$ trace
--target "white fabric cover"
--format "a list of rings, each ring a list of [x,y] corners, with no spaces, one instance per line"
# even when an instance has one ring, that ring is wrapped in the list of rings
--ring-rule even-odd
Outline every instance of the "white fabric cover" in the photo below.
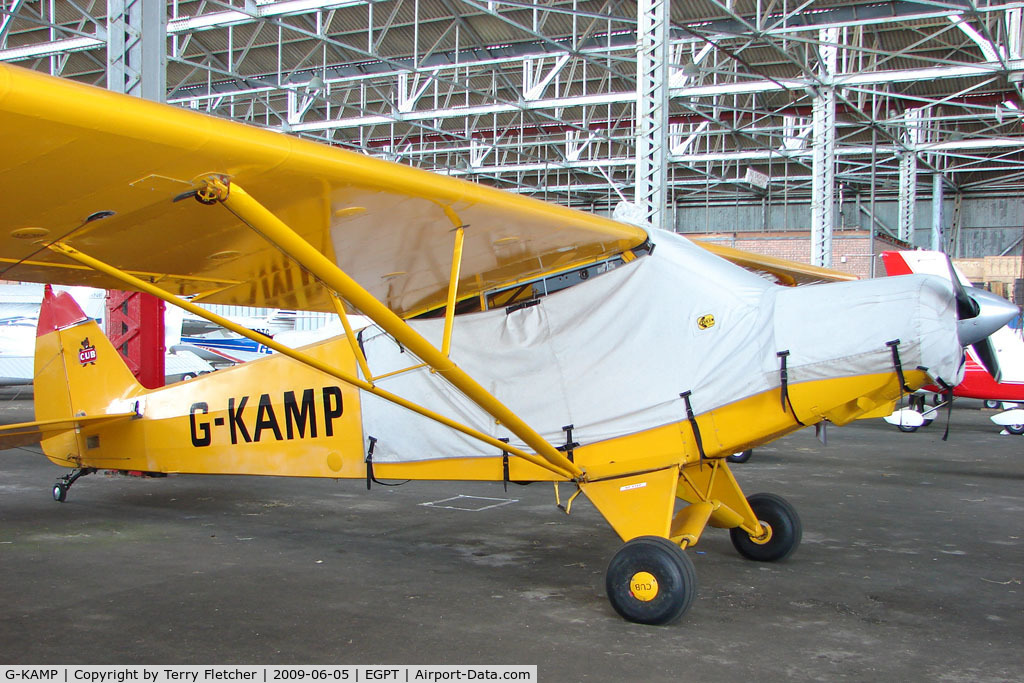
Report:
[[[957,342],[951,286],[937,277],[919,276],[791,288],[781,287],[705,251],[679,235],[653,230],[654,253],[563,291],[542,298],[537,305],[508,314],[502,309],[457,317],[454,328],[451,359],[556,446],[566,441],[561,427],[574,424],[574,440],[588,444],[685,419],[685,407],[679,393],[689,390],[697,414],[780,386],[778,351],[789,350],[789,383],[891,371],[893,358],[886,342],[897,338],[904,368],[928,367],[932,375],[954,383],[959,380],[961,351]],[[438,458],[495,455],[493,448],[364,392],[362,406],[364,437],[377,437],[374,461],[409,461]],[[516,438],[437,375],[422,368],[380,381],[379,386],[494,436]],[[376,327],[363,331],[363,342],[370,369],[377,376],[419,363]],[[410,323],[428,339],[440,347],[443,319]],[[706,314],[714,315],[715,325],[702,331],[696,321]]]

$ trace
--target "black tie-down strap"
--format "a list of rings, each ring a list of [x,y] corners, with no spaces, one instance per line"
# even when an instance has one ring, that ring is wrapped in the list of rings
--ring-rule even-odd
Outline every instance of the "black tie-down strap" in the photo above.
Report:
[[[941,377],[937,377],[935,380],[942,390],[942,394],[947,402],[947,418],[945,430],[942,440],[947,442],[949,434],[954,395],[953,392],[953,386],[944,381]]]
[[[574,448],[578,447],[582,444],[573,440],[573,433],[574,425],[571,424],[561,427],[566,436],[566,441],[564,445],[557,447],[556,450],[566,453],[567,458],[570,462],[574,462]]]
[[[885,343],[890,348],[892,353],[892,361],[897,374],[899,384],[902,390],[913,394],[913,390],[907,386],[898,348],[901,341],[899,338]]]
[[[907,386],[899,354],[898,347],[900,342],[899,338],[885,343],[892,350],[893,364],[896,370],[901,390],[912,394],[914,390]],[[944,381],[941,377],[936,377],[935,381],[942,389],[941,394],[946,398],[948,405],[946,429],[942,438],[943,442],[948,439],[953,400],[953,386]],[[922,366],[917,366],[916,370],[927,372],[929,368]]]
[[[503,449],[502,454],[503,480],[503,487],[505,492],[507,492],[510,477],[509,456],[509,452]],[[509,442],[509,438],[499,438],[499,441],[507,444]]]
[[[790,353],[789,349],[783,351],[777,352],[777,356],[780,360],[780,388],[781,406],[784,413],[787,411],[787,406],[792,414],[795,421],[802,426],[807,426],[797,416],[788,391],[788,377],[787,360]]]
[[[378,439],[372,436],[368,437],[369,444],[367,454],[365,458],[366,470],[366,484],[367,490],[371,490],[371,483],[374,483],[385,486],[399,486],[409,482],[410,480],[389,483],[380,481],[375,477],[373,467],[373,453]]]
[[[690,401],[691,391],[688,390],[679,394],[684,401],[686,410],[687,418],[691,426],[692,430],[698,450],[701,464],[706,457],[702,441],[700,430]]]
[[[504,490],[507,492],[509,483],[513,483],[521,486],[525,486],[531,483],[530,481],[512,481],[510,478],[510,453],[506,450],[502,450],[502,477]],[[505,444],[509,443],[510,438],[504,437],[497,439]]]

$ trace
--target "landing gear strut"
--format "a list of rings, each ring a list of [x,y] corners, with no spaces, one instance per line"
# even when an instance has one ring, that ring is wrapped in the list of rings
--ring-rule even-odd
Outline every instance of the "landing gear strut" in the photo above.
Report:
[[[79,468],[69,474],[65,475],[55,483],[52,492],[54,500],[58,502],[64,502],[68,491],[75,481],[81,477],[95,472],[96,468]]]

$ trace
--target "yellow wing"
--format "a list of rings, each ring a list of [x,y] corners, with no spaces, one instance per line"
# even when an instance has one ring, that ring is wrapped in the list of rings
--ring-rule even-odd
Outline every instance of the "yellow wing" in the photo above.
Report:
[[[782,285],[792,286],[837,281],[845,281],[858,280],[857,276],[839,271],[800,263],[765,255],[758,254],[699,240],[693,240],[697,245],[746,269],[769,276]]]
[[[0,138],[5,157],[0,182],[4,190],[3,222],[0,226],[0,279],[88,285],[101,288],[121,288],[122,284],[67,261],[44,246],[57,240],[181,295],[198,294],[207,302],[326,311],[333,310],[328,292],[222,207],[205,207],[190,198],[198,177],[221,173],[243,188],[400,316],[444,304],[450,274],[454,227],[466,226],[460,285],[461,296],[619,253],[645,242],[644,230],[593,215],[281,134],[112,93],[0,63]]]
[[[121,288],[123,284],[45,249],[56,240],[180,295],[197,295],[206,302],[323,311],[333,310],[328,291],[222,207],[204,207],[191,199],[198,178],[217,173],[237,183],[400,316],[444,305],[450,272],[454,228],[466,227],[459,292],[461,298],[624,252],[642,244],[648,236],[642,229],[597,216],[281,134],[113,93],[0,63],[0,139],[5,155],[0,181],[5,193],[0,239],[0,279],[87,285],[102,288]],[[773,274],[784,285],[854,277],[848,275],[704,243],[703,247],[744,267]]]

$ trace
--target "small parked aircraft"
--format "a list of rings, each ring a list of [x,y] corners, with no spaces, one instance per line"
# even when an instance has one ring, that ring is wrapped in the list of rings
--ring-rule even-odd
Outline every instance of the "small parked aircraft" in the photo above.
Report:
[[[171,473],[221,473],[360,479],[370,487],[381,478],[555,482],[555,500],[567,514],[582,492],[625,542],[608,565],[604,583],[612,605],[626,620],[667,624],[688,609],[697,590],[694,567],[686,552],[709,526],[729,529],[734,547],[749,560],[779,561],[799,545],[803,526],[793,506],[773,493],[744,496],[725,458],[825,419],[839,425],[890,406],[903,393],[930,383],[959,383],[963,347],[988,333],[971,328],[978,306],[942,279],[924,276],[858,281],[840,273],[690,241],[676,234],[635,226],[323,145],[0,65],[0,183],[5,189],[5,229],[0,234],[0,278],[147,291],[279,353],[155,391],[139,387],[99,329],[66,297],[48,295],[40,315],[35,354],[36,421],[3,429],[4,443],[40,438],[46,458],[72,470],[53,487],[60,502],[80,477],[100,469]],[[297,349],[256,334],[198,306],[198,302],[335,312],[346,334]],[[374,323],[356,334],[348,317],[357,311]]]
[[[995,331],[979,347],[966,349],[966,362],[963,380],[952,389],[952,396],[984,400],[987,407],[997,408],[1002,406],[1006,409],[991,417],[992,421],[1012,434],[1024,434],[1024,408],[1003,406],[1003,404],[1024,403],[1024,314],[1019,309],[1016,315],[1004,326]],[[971,287],[962,273],[948,262],[946,255],[935,251],[890,251],[882,253],[883,263],[888,276],[915,273],[932,274],[957,280],[963,287]],[[940,398],[931,407],[925,406],[928,393],[939,397],[949,392],[933,385],[927,385],[910,398],[910,406],[896,411],[885,419],[902,431],[911,432],[931,422],[944,404]]]
[[[34,363],[33,358],[40,306],[43,296],[43,287],[36,285],[0,285],[0,386],[28,386],[34,382]],[[179,351],[165,354],[165,381],[169,383],[211,372],[215,368],[183,345]],[[104,314],[104,292],[87,288],[72,288],[72,295],[92,318],[98,318]],[[174,342],[169,331],[167,345],[171,346]]]

